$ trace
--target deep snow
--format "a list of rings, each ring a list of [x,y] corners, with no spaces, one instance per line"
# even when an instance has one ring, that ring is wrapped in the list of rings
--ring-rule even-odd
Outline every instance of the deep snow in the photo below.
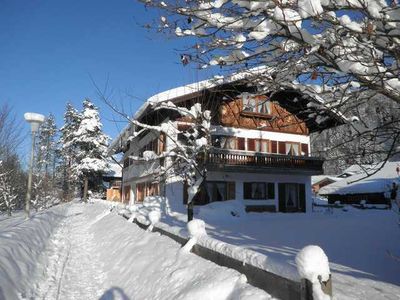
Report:
[[[8,269],[0,268],[0,281],[3,294],[0,298],[11,299],[25,298],[42,299],[183,299],[272,299],[265,292],[247,284],[245,277],[236,271],[218,266],[193,254],[181,250],[180,245],[169,238],[156,233],[145,231],[109,210],[109,206],[101,203],[88,204],[78,203],[70,203],[45,212],[29,221],[21,222],[20,217],[0,221],[0,266],[6,265]],[[15,245],[10,237],[13,233],[18,236],[19,244]],[[14,249],[24,249],[25,253],[13,251]],[[29,266],[29,272],[25,272],[25,266]]]
[[[339,299],[400,299],[400,261],[396,261],[388,255],[387,250],[400,256],[400,229],[397,223],[398,215],[392,211],[362,210],[352,210],[345,212],[335,209],[333,214],[316,213],[312,214],[249,214],[246,219],[236,218],[231,222],[209,223],[208,234],[221,240],[255,250],[277,260],[292,263],[299,250],[308,245],[318,245],[323,249],[329,258],[331,271],[333,272],[333,283],[334,295]]]
[[[287,268],[280,270],[281,266],[295,266],[295,258],[298,252],[307,245],[318,245],[323,249],[328,257],[333,278],[333,291],[335,299],[400,299],[400,230],[398,223],[399,216],[396,212],[388,210],[360,210],[347,206],[346,210],[329,208],[319,208],[319,212],[305,214],[301,213],[286,214],[282,213],[247,213],[243,214],[238,203],[230,203],[226,206],[221,203],[212,203],[212,210],[207,206],[197,207],[195,217],[203,219],[206,223],[206,229],[209,237],[261,253],[268,257],[269,268],[288,277]],[[172,226],[184,228],[186,217],[181,214],[175,213],[170,216],[163,215],[162,221]]]

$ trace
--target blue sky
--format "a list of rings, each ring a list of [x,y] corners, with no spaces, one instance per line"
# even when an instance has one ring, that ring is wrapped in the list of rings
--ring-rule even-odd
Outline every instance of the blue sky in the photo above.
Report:
[[[103,88],[108,78],[113,100],[117,103],[123,103],[126,110],[134,112],[146,98],[158,92],[211,76],[210,71],[199,72],[189,67],[184,67],[180,64],[177,49],[182,49],[186,42],[147,31],[140,26],[160,16],[154,11],[148,11],[134,0],[111,1],[107,0],[64,1],[42,0],[0,0],[0,78],[0,104],[7,103],[11,104],[17,116],[23,120],[23,113],[29,111],[45,114],[54,113],[58,124],[62,126],[62,118],[66,102],[70,101],[79,110],[84,97],[90,97],[100,109],[105,132],[113,138],[124,124],[112,122],[115,117],[109,108],[101,102],[96,93],[91,76],[99,87]],[[28,151],[29,138],[20,151],[25,155]]]

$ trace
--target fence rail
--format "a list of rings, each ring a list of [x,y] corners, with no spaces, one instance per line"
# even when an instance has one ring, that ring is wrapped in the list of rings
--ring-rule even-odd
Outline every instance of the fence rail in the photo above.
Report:
[[[274,297],[283,300],[314,300],[312,290],[312,283],[306,279],[301,279],[301,281],[292,280],[254,266],[209,248],[196,244],[190,251],[198,256],[213,262],[221,266],[227,267],[238,271],[246,276],[249,284],[250,284],[265,291]],[[181,245],[185,245],[188,239],[159,227],[154,226],[152,230],[153,231],[169,237]],[[149,226],[141,223],[135,219],[132,221],[145,231]],[[129,219],[130,216],[124,214],[123,217]],[[331,285],[330,287],[330,294],[331,292]]]

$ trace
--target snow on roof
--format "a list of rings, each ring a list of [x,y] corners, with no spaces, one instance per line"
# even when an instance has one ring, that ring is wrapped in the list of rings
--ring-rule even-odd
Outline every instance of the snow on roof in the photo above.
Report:
[[[361,173],[365,173],[366,170],[367,172],[375,167],[374,165],[369,165],[365,164],[361,165],[354,164],[344,170],[339,176],[345,175],[346,174],[353,175]]]
[[[141,117],[148,107],[154,104],[162,102],[172,101],[181,97],[186,96],[228,83],[232,83],[255,75],[265,73],[270,70],[270,69],[265,66],[260,66],[249,70],[236,73],[226,77],[222,76],[214,76],[213,78],[193,83],[161,92],[152,96],[145,102],[142,105],[134,115],[132,119],[137,119]],[[112,154],[114,150],[127,131],[131,128],[129,123],[114,140],[109,147],[109,154]]]
[[[161,102],[174,101],[182,97],[190,95],[225,84],[236,82],[256,75],[271,73],[275,69],[273,68],[265,66],[260,66],[251,69],[238,72],[228,76],[214,76],[213,78],[193,83],[161,92],[152,96],[145,102],[142,105],[134,115],[132,119],[139,119],[147,109],[148,107]],[[109,147],[109,155],[112,155],[118,147],[125,135],[131,127],[129,123],[114,140]],[[324,104],[324,100],[316,94],[311,97],[320,104]],[[343,119],[347,119],[340,113],[332,108],[333,113]]]
[[[341,180],[343,180],[343,178],[335,177],[336,176],[324,175],[315,175],[317,176],[312,176],[311,179],[313,185],[318,183],[326,179],[328,179],[335,182]]]
[[[104,176],[109,177],[116,177],[114,178],[122,177],[122,167],[118,164],[115,162],[111,160],[109,160],[108,163],[109,163],[109,167],[110,171],[105,174]]]
[[[351,176],[326,186],[319,190],[319,195],[339,194],[343,195],[348,194],[381,193],[389,192],[393,181],[400,183],[400,178],[397,173],[397,167],[400,167],[400,156],[395,156],[382,167],[383,163],[382,162],[372,167],[366,172],[362,172]],[[371,174],[375,171],[378,171],[369,177],[365,177],[369,174]]]

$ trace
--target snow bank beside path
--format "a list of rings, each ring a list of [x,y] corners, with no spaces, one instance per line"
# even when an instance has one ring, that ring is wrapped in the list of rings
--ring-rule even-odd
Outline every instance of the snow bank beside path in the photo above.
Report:
[[[13,216],[9,218],[1,219],[0,224],[0,299],[17,299],[25,296],[31,294],[32,277],[37,273],[37,267],[40,266],[40,255],[45,248],[51,234],[56,226],[63,218],[66,205],[59,205],[42,212],[34,213],[29,220],[25,220],[25,215],[21,213]]]
[[[133,299],[271,299],[271,297],[263,291],[247,284],[245,276],[234,270],[222,267],[189,253],[179,251],[181,246],[169,238],[156,233],[147,232],[137,226],[114,214],[109,214],[98,221],[92,228],[99,252],[108,276],[108,281],[110,289],[106,292],[110,295],[122,293]]]

